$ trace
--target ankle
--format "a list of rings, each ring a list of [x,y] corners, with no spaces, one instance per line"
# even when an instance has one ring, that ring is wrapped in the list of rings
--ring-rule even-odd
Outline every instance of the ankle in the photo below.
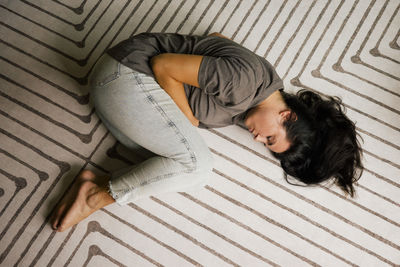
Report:
[[[99,209],[114,202],[116,202],[115,201],[109,193],[108,188],[108,187],[101,186],[99,185],[95,185],[90,191],[86,200],[87,204],[87,205],[93,209]]]

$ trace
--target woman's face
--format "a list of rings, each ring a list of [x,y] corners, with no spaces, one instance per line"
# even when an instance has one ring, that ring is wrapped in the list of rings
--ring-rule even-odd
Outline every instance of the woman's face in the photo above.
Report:
[[[274,152],[279,153],[286,151],[290,146],[290,142],[286,138],[286,131],[283,125],[284,121],[290,117],[291,111],[287,110],[278,112],[273,110],[265,109],[259,109],[255,108],[250,110],[245,120],[245,124],[254,137],[254,140],[258,142],[264,143],[267,148]]]

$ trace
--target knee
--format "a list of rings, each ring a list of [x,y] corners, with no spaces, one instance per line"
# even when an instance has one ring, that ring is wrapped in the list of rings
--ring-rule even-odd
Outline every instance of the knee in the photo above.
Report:
[[[210,178],[212,174],[212,172],[214,165],[214,160],[212,156],[211,151],[199,168],[201,173],[201,185],[204,186],[209,183]]]
[[[192,176],[194,178],[193,181],[196,185],[192,189],[197,189],[203,187],[208,184],[212,175],[212,172],[214,164],[214,160],[211,153],[208,150],[208,153],[202,153],[201,155],[197,155],[195,164],[192,165],[196,166],[194,168],[190,168],[188,171]]]
[[[214,166],[214,160],[211,151],[203,140],[199,138],[195,141],[187,142],[185,144],[185,149],[181,149],[181,153],[176,154],[171,158],[182,166],[186,173],[211,172]]]
[[[208,173],[212,171],[214,166],[214,160],[211,153],[208,148],[206,150],[201,152],[202,153],[195,153],[195,158],[193,166],[194,166],[193,171],[194,172],[199,172]]]

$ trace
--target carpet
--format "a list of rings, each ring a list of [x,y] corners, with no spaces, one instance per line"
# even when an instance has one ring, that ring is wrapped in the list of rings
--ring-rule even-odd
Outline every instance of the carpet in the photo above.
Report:
[[[400,266],[400,260],[400,29],[399,0],[276,1],[266,0],[147,0],[0,0],[0,266],[262,266]],[[289,92],[303,88],[341,97],[350,118],[356,122],[357,129],[363,140],[365,170],[357,185],[355,199],[344,196],[338,188],[329,184],[311,187],[294,186],[287,183],[277,160],[260,144],[253,141],[250,133],[236,126],[199,131],[209,146],[216,161],[211,182],[201,190],[153,196],[125,206],[111,205],[98,211],[74,227],[62,233],[54,233],[48,222],[49,214],[78,173],[85,168],[101,174],[140,162],[148,155],[143,149],[129,150],[118,143],[97,118],[89,99],[90,89],[86,83],[93,66],[103,52],[120,41],[140,32],[172,32],[203,35],[220,32],[265,58],[275,66]]]

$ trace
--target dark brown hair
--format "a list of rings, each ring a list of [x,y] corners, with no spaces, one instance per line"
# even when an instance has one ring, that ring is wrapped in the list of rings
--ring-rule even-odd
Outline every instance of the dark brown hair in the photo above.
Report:
[[[354,190],[353,184],[358,180],[362,173],[363,167],[361,160],[362,154],[362,149],[358,140],[355,125],[344,113],[345,110],[340,99],[336,97],[328,97],[324,99],[319,95],[311,91],[306,90],[302,90],[295,94],[291,94],[281,91],[284,100],[289,109],[297,115],[295,120],[288,119],[284,125],[286,129],[288,139],[291,144],[290,149],[282,153],[273,153],[275,157],[279,159],[282,167],[286,173],[306,184],[317,184],[330,178],[335,179],[336,184],[353,198]],[[288,182],[287,175],[285,175]]]

